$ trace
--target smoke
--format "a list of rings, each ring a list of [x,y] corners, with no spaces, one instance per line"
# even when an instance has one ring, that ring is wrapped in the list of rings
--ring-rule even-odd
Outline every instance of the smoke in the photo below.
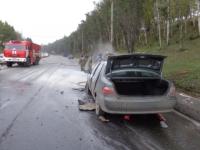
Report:
[[[99,54],[98,53],[100,54],[101,52],[102,55],[108,53],[114,53],[115,52],[113,47],[111,43],[110,42],[104,43],[100,42],[95,46],[95,50],[93,54],[97,54],[95,53]]]
[[[97,57],[101,56],[102,58],[106,58],[104,57],[109,54],[114,54],[115,52],[115,51],[111,43],[109,42],[104,42],[106,43],[100,42],[98,42],[98,44],[94,46],[94,50],[92,52],[91,57],[92,55],[92,60],[95,61],[97,60],[94,60],[98,58]]]
[[[89,57],[87,61],[85,66],[86,70],[89,68],[89,62],[91,58],[92,60],[92,65],[93,65],[101,59],[105,59],[104,60],[106,59],[108,55],[113,54],[115,54],[115,51],[111,43],[109,42],[104,42],[106,43],[100,42],[98,42],[94,47],[92,51],[90,52]]]

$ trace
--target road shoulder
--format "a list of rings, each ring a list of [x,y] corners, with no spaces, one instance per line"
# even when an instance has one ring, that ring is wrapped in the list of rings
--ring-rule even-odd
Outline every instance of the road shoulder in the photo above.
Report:
[[[175,107],[175,111],[176,110],[181,113],[190,117],[195,120],[200,122],[200,99],[192,97],[183,93],[179,93],[177,96],[177,103]]]

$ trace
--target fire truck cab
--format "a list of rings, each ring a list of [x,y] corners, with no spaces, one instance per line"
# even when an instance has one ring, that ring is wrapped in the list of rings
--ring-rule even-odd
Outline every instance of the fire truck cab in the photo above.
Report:
[[[4,49],[4,59],[8,67],[12,67],[13,64],[16,63],[19,65],[27,66],[34,65],[38,65],[41,58],[41,46],[31,42],[32,41],[18,41],[14,40],[16,41],[10,41],[6,43],[4,43],[5,48]]]

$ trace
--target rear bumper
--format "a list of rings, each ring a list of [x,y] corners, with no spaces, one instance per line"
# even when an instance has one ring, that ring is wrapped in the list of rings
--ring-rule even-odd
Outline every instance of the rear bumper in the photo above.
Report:
[[[4,60],[6,62],[26,62],[26,58],[20,58],[16,57],[16,58],[9,57],[5,57]]]
[[[176,103],[176,99],[175,97],[171,98],[166,96],[161,96],[163,97],[141,97],[137,98],[137,97],[131,99],[129,98],[123,98],[125,99],[120,98],[120,99],[109,97],[104,97],[104,99],[99,101],[100,107],[101,105],[102,110],[108,113],[115,114],[151,114],[158,113],[171,112],[173,109]]]

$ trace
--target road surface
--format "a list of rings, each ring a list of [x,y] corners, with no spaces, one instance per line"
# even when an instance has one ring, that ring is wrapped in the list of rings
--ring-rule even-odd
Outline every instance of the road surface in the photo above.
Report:
[[[157,119],[153,116],[133,116],[133,121],[123,121],[120,116],[108,116],[111,121],[108,123],[104,123],[98,120],[94,112],[82,112],[78,110],[78,104],[77,100],[82,98],[85,93],[72,89],[84,86],[80,84],[86,80],[86,75],[78,70],[80,69],[75,60],[70,60],[60,56],[51,56],[42,60],[39,66],[33,66],[28,68],[22,67],[14,67],[0,71],[0,150],[199,150],[200,144],[200,133],[199,124],[174,112],[165,115],[169,127],[167,129],[161,128]]]

